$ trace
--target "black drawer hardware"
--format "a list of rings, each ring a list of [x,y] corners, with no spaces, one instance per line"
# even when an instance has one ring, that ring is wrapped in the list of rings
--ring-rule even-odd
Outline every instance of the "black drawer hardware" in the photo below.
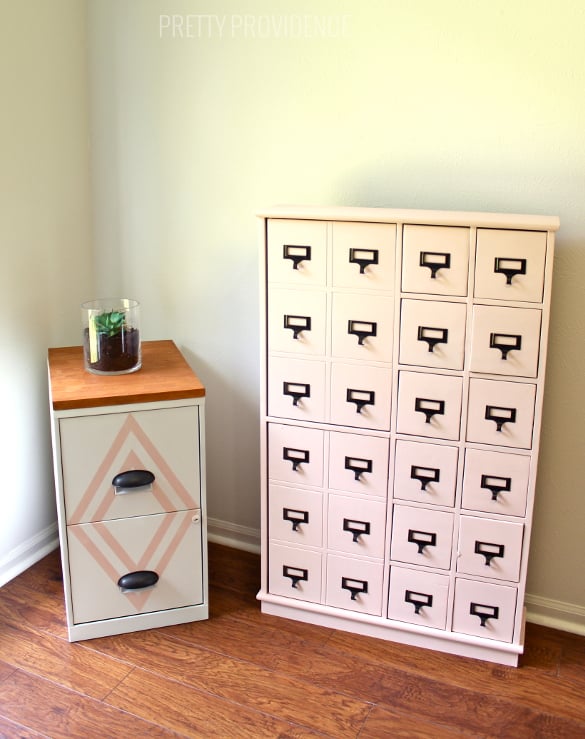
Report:
[[[422,326],[419,326],[417,335],[418,341],[425,341],[428,345],[428,352],[433,352],[435,347],[438,343],[448,343],[448,329]]]
[[[513,350],[520,350],[522,345],[522,336],[518,335],[497,333],[492,332],[490,335],[490,348],[495,348],[500,350],[502,360],[507,360],[508,353]]]
[[[306,464],[310,462],[310,451],[284,447],[283,450],[283,459],[292,463],[292,470],[296,472],[300,464]]]
[[[358,264],[360,269],[360,274],[364,274],[366,267],[379,263],[379,251],[374,249],[366,249],[350,248],[349,253],[349,262],[352,263]]]
[[[368,582],[366,581],[358,580],[350,578],[342,577],[342,583],[341,588],[348,590],[351,594],[351,600],[354,602],[359,594],[368,594]]]
[[[298,583],[302,581],[308,581],[308,570],[303,568],[297,568],[283,565],[283,576],[291,579],[291,586],[296,589],[298,587]]]
[[[346,395],[346,401],[351,402],[356,404],[356,412],[361,413],[362,409],[367,405],[375,405],[375,391],[367,391],[348,388]]]
[[[311,246],[291,245],[283,245],[283,258],[292,260],[293,264],[293,269],[298,269],[299,264],[303,261],[311,261]]]
[[[122,494],[139,490],[146,488],[152,485],[155,480],[155,476],[152,472],[145,470],[130,470],[117,474],[112,480],[112,486],[114,487],[116,495]]]
[[[471,602],[470,607],[470,614],[479,617],[481,622],[481,627],[486,627],[487,621],[491,618],[497,620],[499,617],[499,607],[479,604]]]
[[[511,285],[513,277],[517,275],[526,275],[527,259],[520,259],[496,257],[494,265],[494,272],[504,274],[506,277],[506,284]]]
[[[311,331],[311,317],[307,316],[291,315],[284,315],[284,328],[289,329],[293,331],[293,339],[297,340],[299,338],[299,334],[303,331]]]
[[[359,543],[359,537],[362,535],[370,535],[371,530],[371,526],[370,522],[366,522],[344,518],[343,521],[343,530],[352,533],[354,543]]]
[[[432,607],[433,602],[433,598],[432,594],[425,594],[409,590],[405,590],[405,602],[413,605],[415,609],[415,614],[418,615],[423,607]]]
[[[491,406],[487,405],[485,413],[485,419],[496,423],[497,431],[501,433],[504,423],[515,423],[516,419],[516,409],[503,407]]]
[[[304,397],[308,399],[311,395],[310,388],[310,384],[306,383],[283,382],[283,394],[293,397],[293,406],[298,406],[299,401]]]
[[[481,479],[481,488],[489,490],[492,496],[492,501],[497,501],[499,493],[510,492],[511,488],[512,478],[508,477],[501,477],[482,474]]]
[[[423,554],[426,546],[436,546],[437,538],[437,534],[435,533],[419,531],[409,529],[408,534],[408,542],[417,544],[418,550],[418,554]]]
[[[429,468],[412,465],[411,468],[411,479],[418,480],[421,485],[421,490],[426,491],[428,484],[432,482],[440,482],[440,469],[436,468]]]
[[[363,345],[366,338],[371,337],[375,337],[377,334],[377,322],[366,322],[354,320],[348,320],[348,334],[358,336],[358,345]]]
[[[283,520],[288,521],[292,524],[292,531],[297,532],[300,524],[309,524],[309,512],[287,508],[283,508]]]
[[[485,566],[491,566],[492,559],[496,557],[503,558],[505,551],[505,547],[503,544],[499,544],[477,541],[476,540],[474,552],[485,557]]]
[[[419,262],[420,266],[426,267],[431,270],[431,278],[435,279],[439,269],[446,269],[450,268],[451,260],[451,253],[428,252],[424,251],[420,253],[420,260]]]
[[[445,415],[445,401],[421,398],[415,398],[415,412],[422,412],[425,416],[425,421],[428,425],[434,415]]]
[[[371,473],[373,469],[373,461],[371,460],[350,457],[346,456],[345,459],[345,469],[351,470],[354,473],[355,481],[359,481],[361,473]]]
[[[129,592],[146,589],[152,587],[158,582],[159,578],[157,572],[146,570],[127,573],[120,577],[117,583],[122,592]]]

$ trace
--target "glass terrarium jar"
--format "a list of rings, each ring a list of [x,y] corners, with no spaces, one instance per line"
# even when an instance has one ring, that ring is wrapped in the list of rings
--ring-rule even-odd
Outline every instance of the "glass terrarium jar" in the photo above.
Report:
[[[85,369],[92,373],[102,375],[115,375],[131,373],[141,368],[140,313],[140,303],[134,300],[123,298],[107,298],[89,301],[82,304],[83,347]]]

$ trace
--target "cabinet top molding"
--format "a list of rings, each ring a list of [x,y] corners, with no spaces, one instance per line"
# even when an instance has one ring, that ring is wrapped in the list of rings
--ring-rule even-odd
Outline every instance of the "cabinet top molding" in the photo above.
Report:
[[[91,374],[84,369],[82,346],[54,348],[48,349],[48,358],[52,407],[55,411],[125,404],[129,402],[153,402],[205,397],[205,389],[172,340],[142,342],[142,367],[137,373],[107,376]]]
[[[378,222],[402,224],[461,226],[470,226],[491,228],[524,229],[551,231],[557,231],[561,225],[558,216],[542,215],[530,215],[476,212],[382,208],[384,207],[322,206],[283,205],[269,207],[258,212],[258,217],[267,218]]]

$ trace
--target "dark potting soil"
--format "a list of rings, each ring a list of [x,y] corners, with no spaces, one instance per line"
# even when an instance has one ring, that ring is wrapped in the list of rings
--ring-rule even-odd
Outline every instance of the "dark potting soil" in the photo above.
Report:
[[[140,346],[139,329],[131,328],[113,336],[109,336],[102,334],[97,334],[97,360],[93,362],[88,361],[89,367],[100,372],[119,372],[130,369],[138,364],[139,360]],[[85,328],[84,339],[86,357],[90,358],[89,343],[89,330]]]

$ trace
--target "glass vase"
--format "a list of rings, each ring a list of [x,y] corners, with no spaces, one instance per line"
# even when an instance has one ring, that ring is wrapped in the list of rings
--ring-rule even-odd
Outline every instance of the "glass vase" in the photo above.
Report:
[[[140,313],[140,305],[138,301],[124,298],[108,298],[94,300],[83,303],[81,307],[82,313],[84,365],[88,372],[99,375],[117,375],[135,372],[141,368]]]

